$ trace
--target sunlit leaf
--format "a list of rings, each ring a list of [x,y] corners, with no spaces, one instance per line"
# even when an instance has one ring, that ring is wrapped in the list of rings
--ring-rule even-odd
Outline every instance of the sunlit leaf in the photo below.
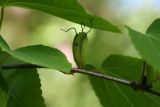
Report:
[[[9,48],[7,44],[1,36],[0,38],[0,47],[5,51],[16,58],[28,63],[34,64],[45,67],[55,69],[61,71],[65,73],[69,73],[71,69],[71,65],[68,61],[63,53],[58,50],[57,49],[46,46],[40,45],[29,46],[17,49],[14,51],[13,51]]]

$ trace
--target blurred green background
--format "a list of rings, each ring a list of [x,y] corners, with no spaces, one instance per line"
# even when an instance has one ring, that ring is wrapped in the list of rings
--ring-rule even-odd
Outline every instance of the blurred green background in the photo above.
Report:
[[[108,20],[119,27],[123,33],[119,34],[92,29],[94,30],[88,35],[89,39],[89,50],[87,63],[92,64],[99,68],[104,59],[108,56],[112,54],[123,54],[123,55],[139,57],[139,56],[131,42],[124,25],[128,25],[132,28],[144,33],[147,28],[155,19],[160,17],[160,0],[93,0],[81,0],[79,1],[89,13],[102,17]],[[2,32],[3,36],[7,41],[12,49],[24,46],[37,44],[41,44],[57,48],[64,52],[70,62],[75,66],[72,55],[72,50],[71,48],[73,39],[75,34],[73,30],[67,33],[60,30],[61,29],[66,29],[72,27],[74,27],[80,31],[80,25],[64,20],[60,18],[49,15],[35,10],[31,10],[22,8],[8,7],[10,8],[6,8],[5,13],[4,23],[2,28]],[[67,75],[60,73],[60,72],[48,69],[38,69],[40,75],[42,86],[43,96],[44,96],[47,107],[101,107],[100,103],[93,90],[89,83],[87,76],[81,75],[82,74]]]

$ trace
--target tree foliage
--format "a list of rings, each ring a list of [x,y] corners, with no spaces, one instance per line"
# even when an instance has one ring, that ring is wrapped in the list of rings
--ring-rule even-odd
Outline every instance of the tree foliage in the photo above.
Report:
[[[12,50],[2,36],[0,36],[0,63],[1,67],[0,72],[0,107],[46,107],[44,100],[42,96],[41,86],[39,76],[37,72],[36,67],[40,67],[54,69],[64,73],[71,74],[77,72],[92,75],[101,75],[102,72],[105,75],[110,75],[122,79],[130,81],[135,81],[136,85],[139,85],[138,89],[134,90],[122,84],[115,83],[115,82],[94,77],[89,77],[90,82],[93,88],[103,107],[139,107],[143,106],[152,107],[160,107],[160,99],[155,92],[155,95],[147,93],[151,89],[158,91],[160,91],[160,87],[159,82],[151,81],[149,80],[156,80],[160,72],[160,50],[159,52],[160,44],[160,19],[156,19],[148,28],[145,34],[136,31],[129,27],[127,27],[130,36],[135,47],[140,54],[142,59],[135,58],[128,56],[117,55],[113,55],[105,59],[100,69],[95,68],[86,70],[93,70],[92,73],[84,71],[85,67],[81,70],[77,71],[73,69],[71,64],[63,53],[57,49],[42,45],[35,45],[23,47],[13,50]],[[42,12],[59,17],[66,20],[74,22],[80,24],[83,22],[86,26],[101,30],[117,33],[121,32],[118,27],[114,25],[110,22],[100,17],[92,15],[86,12],[84,8],[75,0],[10,0],[0,0],[0,6],[2,7],[1,16],[0,22],[3,22],[3,9],[12,6],[16,6],[31,9],[35,9]],[[19,67],[13,69],[15,63],[16,65],[21,64],[30,64],[34,68],[17,68]],[[146,62],[152,69],[147,68],[143,62]],[[151,87],[145,87],[147,83],[151,83]],[[90,20],[94,19],[91,27]],[[4,65],[12,64],[9,66],[4,66]],[[94,72],[94,70],[98,71],[100,72]]]

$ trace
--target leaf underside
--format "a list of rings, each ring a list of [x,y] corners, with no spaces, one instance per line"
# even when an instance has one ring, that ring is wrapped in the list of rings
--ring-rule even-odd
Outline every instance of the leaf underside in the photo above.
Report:
[[[120,31],[116,26],[112,24],[108,21],[96,16],[91,15],[87,13],[86,12],[82,6],[75,0],[41,0],[1,0],[0,2],[0,6],[4,7],[13,6],[23,7],[27,8],[34,9],[50,14],[67,20],[77,23],[81,24],[82,22],[85,23],[86,26],[90,27],[90,19],[93,18],[93,26],[91,27],[98,29],[109,31],[116,32],[120,32]]]

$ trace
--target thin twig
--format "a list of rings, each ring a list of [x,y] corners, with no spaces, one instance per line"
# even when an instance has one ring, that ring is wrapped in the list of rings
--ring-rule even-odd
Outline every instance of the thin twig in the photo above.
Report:
[[[160,92],[154,91],[156,90],[148,89],[144,91],[146,91],[147,92],[157,96],[160,96]]]
[[[132,81],[130,81],[122,79],[112,76],[100,73],[87,70],[77,68],[73,68],[71,71],[71,74],[75,73],[79,73],[88,75],[97,77],[102,78],[104,79],[113,81],[119,83],[126,85],[128,85],[132,84]],[[46,68],[41,66],[29,64],[10,64],[8,65],[2,65],[2,69],[21,69],[24,68],[22,69],[27,68]]]
[[[1,10],[0,23],[0,32],[1,30],[3,21],[4,13],[4,7],[2,7]]]
[[[24,69],[37,68],[47,68],[45,67],[44,67],[32,64],[5,64],[7,65],[2,65],[2,69],[6,70],[7,69]]]
[[[138,91],[139,90],[144,91],[142,92],[146,92],[157,96],[160,96],[160,92],[158,92],[154,90],[153,90],[150,88],[142,87],[138,84],[137,83],[136,81],[131,81],[119,78],[118,78],[114,76],[109,75],[100,73],[98,72],[87,70],[76,68],[72,68],[71,73],[71,74],[75,73],[79,73],[87,75],[96,77],[112,81],[114,81],[114,82],[122,84],[132,88],[133,89]],[[2,65],[2,69],[6,70],[9,69],[20,69],[24,68],[22,69],[26,68],[24,69],[30,68],[28,69],[33,68],[45,68],[47,67],[37,66],[39,65],[27,64],[10,64],[6,65]]]
[[[88,75],[93,76],[104,79],[113,81],[119,83],[129,86],[134,82],[122,79],[112,76],[100,73],[93,71],[95,72],[91,71],[82,69],[74,68],[72,70],[73,73],[79,73]]]

